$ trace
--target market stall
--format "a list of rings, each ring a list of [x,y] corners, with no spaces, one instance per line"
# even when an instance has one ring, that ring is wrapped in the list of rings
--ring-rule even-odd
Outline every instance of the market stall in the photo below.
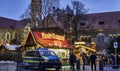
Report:
[[[81,52],[87,53],[86,54],[88,57],[92,52],[96,52],[96,51],[95,47],[96,48],[95,44],[92,43],[91,46],[86,46],[86,43],[84,42],[75,42],[75,46],[74,50],[76,54],[76,55],[79,59],[80,55]]]
[[[65,37],[65,35],[60,35],[53,33],[49,33],[34,31],[30,31],[32,32],[29,32],[28,36],[24,45],[25,47],[26,45],[26,50],[33,50],[37,48],[47,48],[53,50],[61,59],[62,60],[66,60],[67,59],[68,61],[69,53],[69,49],[73,48],[72,47],[68,42]]]

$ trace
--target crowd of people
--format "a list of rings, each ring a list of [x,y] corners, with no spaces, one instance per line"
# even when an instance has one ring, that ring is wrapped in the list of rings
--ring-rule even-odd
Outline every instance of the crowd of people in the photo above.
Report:
[[[112,53],[113,54],[108,55],[104,55],[103,54],[102,59],[104,62],[104,66],[109,66],[112,65],[110,66],[116,65],[120,65],[120,57],[117,53],[116,55]]]
[[[82,63],[82,69],[85,70],[85,65],[90,63],[91,65],[91,71],[94,71],[92,70],[96,71],[96,61],[97,57],[95,53],[93,52],[89,57],[83,52],[81,52],[80,55],[82,58],[83,59],[78,62],[82,61],[83,65]],[[78,67],[75,67],[75,62],[77,65],[77,61],[76,63],[77,59],[80,59],[78,58],[77,58],[74,52],[75,51],[70,51],[70,52],[69,56],[70,54],[69,59],[69,63],[71,67],[72,70],[76,70],[74,69]],[[79,64],[78,66],[80,66]]]
[[[86,53],[82,52],[80,52],[80,56],[81,58],[79,62],[82,62],[81,66],[82,64],[82,68],[84,71],[86,67],[84,66],[87,64],[89,64],[91,67],[91,71],[96,71],[96,64],[97,60],[96,62],[97,58],[99,60],[102,60],[103,64],[102,62],[103,66],[108,66],[112,65],[110,66],[116,65],[114,64],[120,65],[120,58],[118,54],[116,55],[113,54],[109,55],[98,55],[94,53],[96,52],[92,52],[88,57]],[[72,70],[74,71],[76,67],[74,66],[77,64],[76,60],[80,58],[77,58],[73,50],[71,52],[70,50],[69,59],[69,63],[71,67]],[[99,62],[100,62],[101,61],[99,61]]]

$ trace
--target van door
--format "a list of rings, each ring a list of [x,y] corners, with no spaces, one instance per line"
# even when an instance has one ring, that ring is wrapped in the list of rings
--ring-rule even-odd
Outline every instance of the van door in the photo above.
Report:
[[[25,54],[23,61],[24,66],[27,68],[27,67],[31,67],[35,65],[32,63],[34,63],[33,59],[35,54],[35,51],[26,51]]]
[[[33,51],[28,51],[25,53],[24,60],[24,61],[28,62],[32,62],[32,61],[34,57],[35,52]]]
[[[33,60],[35,63],[39,63],[41,59],[41,57],[39,53],[39,51],[35,51]]]

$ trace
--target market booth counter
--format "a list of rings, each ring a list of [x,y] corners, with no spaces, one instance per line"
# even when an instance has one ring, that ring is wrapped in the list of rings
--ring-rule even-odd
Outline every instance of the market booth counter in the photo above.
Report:
[[[31,50],[32,49],[33,50],[37,48],[47,48],[52,50],[58,55],[62,62],[62,63],[66,63],[64,62],[68,63],[69,53],[69,49],[73,48],[72,47],[65,38],[65,35],[60,35],[53,33],[49,33],[34,31],[30,31],[27,38],[25,43],[24,46],[26,46],[33,45],[30,47],[26,47],[27,50]]]
[[[68,64],[69,62],[69,49],[49,49],[52,50],[58,55],[61,60],[62,63],[64,64]]]

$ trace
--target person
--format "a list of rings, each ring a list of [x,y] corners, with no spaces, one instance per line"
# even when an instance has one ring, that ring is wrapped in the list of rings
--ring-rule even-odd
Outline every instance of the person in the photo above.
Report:
[[[93,67],[94,65],[94,70],[96,71],[96,60],[97,58],[94,52],[90,55],[91,68],[91,71],[93,71]]]
[[[113,52],[111,55],[111,65],[113,66],[115,63],[115,58]]]
[[[73,69],[74,71],[75,68],[76,56],[73,51],[70,51],[69,58],[69,62],[71,69]]]
[[[109,56],[105,55],[104,56],[105,60],[104,58],[105,64],[104,62],[105,66],[108,65],[108,57]]]
[[[85,69],[85,65],[88,61],[87,60],[87,55],[83,52],[81,53],[83,64],[83,68],[82,66],[83,70]]]
[[[119,65],[120,58],[118,54],[116,56],[117,61],[117,65]]]

